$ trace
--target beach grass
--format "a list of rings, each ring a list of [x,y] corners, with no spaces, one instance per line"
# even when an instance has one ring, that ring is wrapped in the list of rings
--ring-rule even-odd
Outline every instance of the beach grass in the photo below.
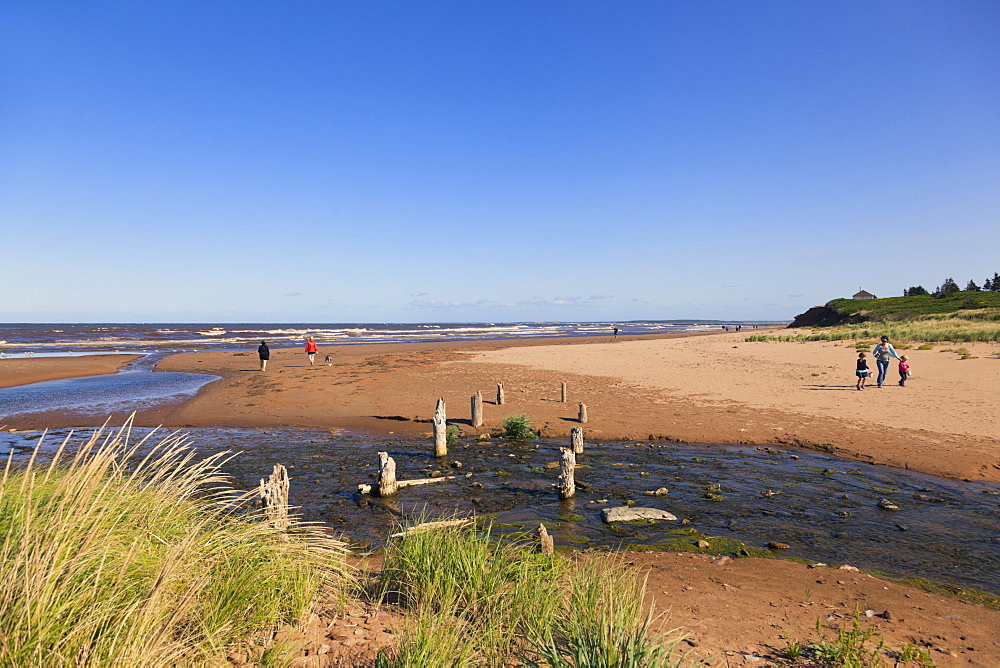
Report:
[[[220,665],[229,651],[244,649],[256,656],[275,655],[269,634],[280,625],[293,623],[305,613],[319,592],[345,588],[344,546],[312,527],[294,522],[285,532],[274,529],[252,505],[250,497],[233,491],[219,469],[225,454],[197,460],[184,435],[172,434],[153,444],[148,437],[130,446],[127,427],[114,431],[98,430],[70,456],[66,437],[55,456],[42,463],[38,446],[25,466],[14,466],[9,458],[0,481],[0,657],[1,665]],[[139,458],[138,450],[149,447],[149,453]]]
[[[488,530],[480,532],[470,529],[445,529],[415,533],[387,547],[379,591],[380,600],[398,603],[408,612],[408,623],[395,654],[381,654],[378,665],[387,668],[423,665],[508,665],[513,661],[526,665],[571,666],[671,666],[672,647],[680,638],[659,642],[651,637],[652,612],[645,601],[644,584],[614,556],[593,556],[578,566],[564,556],[542,556],[525,543],[492,540]]]

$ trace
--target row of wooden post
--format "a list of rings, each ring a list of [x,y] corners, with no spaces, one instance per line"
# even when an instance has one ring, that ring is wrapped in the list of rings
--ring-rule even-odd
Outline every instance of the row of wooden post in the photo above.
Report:
[[[286,468],[282,465],[276,463],[269,478],[260,480],[259,496],[268,520],[274,528],[280,531],[287,531],[290,524],[288,513],[288,496],[290,483]],[[396,493],[401,485],[395,478],[395,461],[385,452],[379,452],[378,492],[380,496],[386,496]],[[468,525],[475,521],[471,518],[424,523],[390,537],[399,538],[418,530]],[[540,552],[544,555],[550,556],[554,555],[554,541],[547,531],[543,524],[539,524],[537,531]],[[575,492],[573,480],[573,468],[561,472],[560,479],[560,499],[571,498]],[[563,463],[571,462],[571,466],[575,466],[575,458],[572,449],[563,449]],[[430,480],[408,481],[410,485],[421,484]],[[582,435],[580,436],[580,445],[582,453]],[[573,428],[575,432],[581,428]]]
[[[447,439],[446,407],[444,398],[439,398],[435,410],[435,414],[432,421],[435,447],[435,456],[442,457],[447,456]],[[483,425],[483,399],[481,391],[477,391],[475,395],[471,395],[471,426],[477,429]],[[578,421],[582,424],[588,422],[587,405],[581,402],[578,409]],[[503,405],[505,400],[503,382],[497,382],[497,405]],[[566,402],[566,385],[564,381],[561,385],[561,394],[562,402]]]

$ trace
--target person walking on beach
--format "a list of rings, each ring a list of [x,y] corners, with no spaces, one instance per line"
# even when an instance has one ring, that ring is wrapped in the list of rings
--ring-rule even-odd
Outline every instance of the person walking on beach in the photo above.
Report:
[[[900,359],[890,342],[888,336],[883,335],[879,344],[873,349],[872,354],[876,361],[878,370],[877,385],[880,389],[882,387],[886,376],[891,358]]]
[[[307,354],[309,360],[310,366],[314,366],[315,356],[318,350],[317,345],[314,339],[310,336],[307,340],[305,346],[305,351]]]
[[[619,328],[616,326],[614,326],[613,329],[613,335],[615,340],[617,339],[618,331],[619,333]]]
[[[262,371],[266,370],[267,363],[270,356],[270,352],[268,347],[266,341],[262,341],[258,349],[258,353],[260,361],[260,370]]]
[[[898,371],[900,376],[899,385],[903,387],[910,374],[910,366],[907,360],[907,356],[904,355],[899,358]]]
[[[866,380],[870,374],[867,364],[866,356],[866,352],[859,352],[856,369],[857,381],[857,390],[861,390],[865,389]]]

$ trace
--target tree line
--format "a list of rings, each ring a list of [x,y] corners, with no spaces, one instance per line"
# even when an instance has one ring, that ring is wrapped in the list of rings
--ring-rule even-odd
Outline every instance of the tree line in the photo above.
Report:
[[[914,286],[904,289],[903,296],[912,296],[934,294],[946,295],[956,293],[961,291],[959,285],[955,282],[953,278],[949,277],[931,293],[921,286]],[[965,291],[977,292],[982,291],[993,291],[1000,292],[1000,275],[996,271],[991,278],[989,276],[980,288],[971,278],[965,287]]]

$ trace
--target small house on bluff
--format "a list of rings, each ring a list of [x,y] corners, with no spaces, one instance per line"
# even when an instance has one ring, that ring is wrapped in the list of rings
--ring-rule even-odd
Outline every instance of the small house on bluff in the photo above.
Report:
[[[868,292],[863,289],[853,295],[853,299],[858,300],[862,300],[875,299],[876,297],[875,295]]]

